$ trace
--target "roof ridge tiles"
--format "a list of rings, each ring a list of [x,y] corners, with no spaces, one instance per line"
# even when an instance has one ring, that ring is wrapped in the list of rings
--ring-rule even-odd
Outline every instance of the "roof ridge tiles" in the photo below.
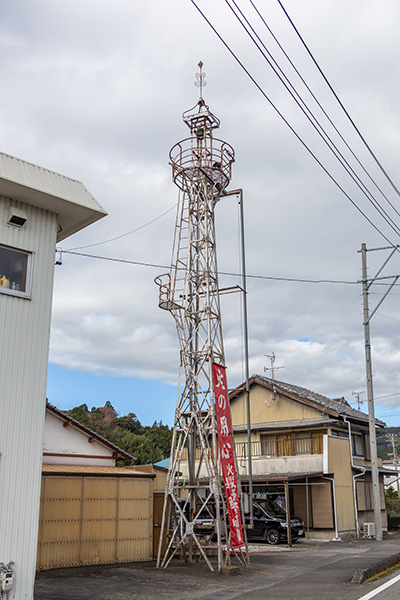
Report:
[[[303,387],[263,376],[264,375],[253,374],[249,380],[259,381],[274,385],[282,390],[296,395],[302,398],[316,403],[325,408],[338,412],[343,416],[347,416],[362,421],[367,422],[369,418],[367,414],[352,407],[350,405],[343,397],[333,399]],[[375,419],[377,425],[385,426],[385,422]]]

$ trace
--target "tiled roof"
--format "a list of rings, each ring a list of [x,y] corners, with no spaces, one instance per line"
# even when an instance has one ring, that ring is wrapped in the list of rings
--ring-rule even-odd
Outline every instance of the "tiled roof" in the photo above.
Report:
[[[343,417],[348,417],[352,419],[368,423],[368,415],[356,409],[352,408],[344,398],[332,399],[307,389],[291,384],[271,379],[260,375],[255,374],[250,377],[250,384],[257,382],[270,388],[274,385],[278,392],[286,392],[299,398],[319,405],[323,408],[333,411],[339,414]],[[384,427],[385,423],[375,418],[376,425]],[[238,388],[232,392],[232,395],[236,395],[235,393]]]

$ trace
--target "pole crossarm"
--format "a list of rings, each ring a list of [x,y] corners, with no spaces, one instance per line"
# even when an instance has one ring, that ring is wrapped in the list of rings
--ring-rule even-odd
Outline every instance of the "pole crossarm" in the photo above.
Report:
[[[392,251],[383,263],[373,278],[367,278],[367,271],[363,272],[363,277],[360,283],[362,283],[364,292],[368,293],[371,287],[375,282],[389,279],[393,279],[393,280],[389,287],[377,305],[372,312],[369,312],[368,319],[363,323],[364,325],[368,324],[397,282],[400,277],[400,275],[392,275],[379,277],[383,270],[395,253],[399,251],[400,245],[379,248],[367,249],[364,243],[360,251],[365,259],[365,265],[366,263],[366,253],[372,251],[386,250],[391,249]]]

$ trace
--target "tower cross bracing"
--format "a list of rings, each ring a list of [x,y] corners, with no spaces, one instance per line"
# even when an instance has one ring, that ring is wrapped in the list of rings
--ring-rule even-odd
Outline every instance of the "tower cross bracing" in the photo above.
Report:
[[[175,320],[180,346],[180,367],[179,386],[166,488],[157,565],[166,568],[175,554],[189,560],[201,556],[214,571],[210,555],[217,555],[219,571],[230,559],[230,540],[218,445],[212,364],[225,365],[221,320],[221,312],[217,265],[215,225],[215,207],[230,182],[234,151],[229,144],[213,137],[213,132],[220,124],[203,100],[201,87],[200,99],[195,107],[182,115],[190,131],[190,136],[176,144],[170,152],[173,180],[180,190],[175,230],[171,268],[169,273],[156,278],[159,289],[159,306],[171,312]],[[199,79],[204,86],[204,75],[199,62],[200,73]]]

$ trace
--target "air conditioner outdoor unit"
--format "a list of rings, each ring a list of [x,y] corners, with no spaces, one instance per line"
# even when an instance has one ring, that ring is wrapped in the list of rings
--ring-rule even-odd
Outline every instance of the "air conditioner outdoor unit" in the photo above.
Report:
[[[371,522],[367,523],[364,523],[363,528],[363,533],[364,537],[375,537],[375,523]]]

